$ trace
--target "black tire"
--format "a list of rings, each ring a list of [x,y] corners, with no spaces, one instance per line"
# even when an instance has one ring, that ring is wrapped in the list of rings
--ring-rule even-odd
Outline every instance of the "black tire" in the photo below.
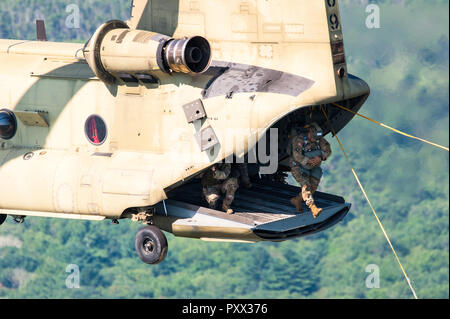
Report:
[[[2,225],[5,221],[7,217],[7,215],[1,214],[0,215],[0,225]]]
[[[154,226],[150,225],[140,229],[136,235],[135,244],[135,248],[137,253],[139,257],[144,263],[151,264],[157,264],[161,262],[166,257],[168,249],[168,245],[167,240],[165,236],[160,229]]]

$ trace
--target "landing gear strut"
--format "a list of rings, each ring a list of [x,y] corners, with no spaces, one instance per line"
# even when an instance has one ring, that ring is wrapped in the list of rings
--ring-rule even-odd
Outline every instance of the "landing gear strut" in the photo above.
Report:
[[[0,225],[2,225],[5,221],[7,217],[7,215],[1,214],[0,215]]]
[[[25,220],[25,216],[13,216],[13,220],[17,223],[19,224],[23,224]]]
[[[168,245],[167,240],[165,236],[160,229],[152,225],[150,225],[145,227],[138,231],[136,235],[135,244],[135,248],[137,253],[139,257],[144,263],[151,264],[157,264],[161,262],[166,257],[168,249]]]

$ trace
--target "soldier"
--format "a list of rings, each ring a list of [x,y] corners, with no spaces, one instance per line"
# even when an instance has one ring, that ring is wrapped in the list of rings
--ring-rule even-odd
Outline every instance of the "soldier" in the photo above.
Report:
[[[233,177],[237,179],[239,183],[239,185],[241,185],[248,189],[252,187],[252,184],[249,177],[248,168],[248,164],[246,163],[233,163],[232,166],[231,173],[231,177]]]
[[[214,165],[209,169],[205,172],[202,178],[203,194],[205,198],[208,203],[210,208],[215,209],[222,193],[226,195],[223,201],[222,209],[228,214],[233,214],[233,210],[231,208],[231,203],[233,202],[235,193],[238,188],[238,183],[237,178],[230,176],[231,170],[231,164],[222,164],[224,163]]]
[[[307,205],[311,210],[315,219],[323,210],[315,205],[313,196],[319,185],[322,175],[321,162],[326,160],[331,154],[331,149],[330,145],[322,136],[322,130],[315,122],[311,125],[307,126],[305,131],[294,137],[290,146],[292,147],[291,152],[290,165],[292,174],[302,188],[302,192],[296,197],[291,199],[291,203],[295,206],[299,213],[303,213],[302,201],[305,201]]]

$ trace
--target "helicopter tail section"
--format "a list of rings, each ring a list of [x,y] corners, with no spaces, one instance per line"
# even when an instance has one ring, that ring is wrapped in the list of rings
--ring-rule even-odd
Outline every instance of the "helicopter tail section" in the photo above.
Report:
[[[128,24],[133,29],[147,30],[175,37],[203,36],[211,43],[213,61],[230,62],[259,66],[301,76],[310,79],[316,83],[312,100],[320,101],[327,96],[339,96],[343,99],[348,83],[340,15],[337,0],[227,0],[134,0],[132,6],[132,14]]]

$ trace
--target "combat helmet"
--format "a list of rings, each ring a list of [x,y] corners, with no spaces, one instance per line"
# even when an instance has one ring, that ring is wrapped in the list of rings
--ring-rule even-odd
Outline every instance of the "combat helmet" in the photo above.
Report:
[[[310,131],[313,137],[317,139],[321,138],[323,136],[323,132],[321,127],[315,122],[308,124],[304,126],[305,131]]]

